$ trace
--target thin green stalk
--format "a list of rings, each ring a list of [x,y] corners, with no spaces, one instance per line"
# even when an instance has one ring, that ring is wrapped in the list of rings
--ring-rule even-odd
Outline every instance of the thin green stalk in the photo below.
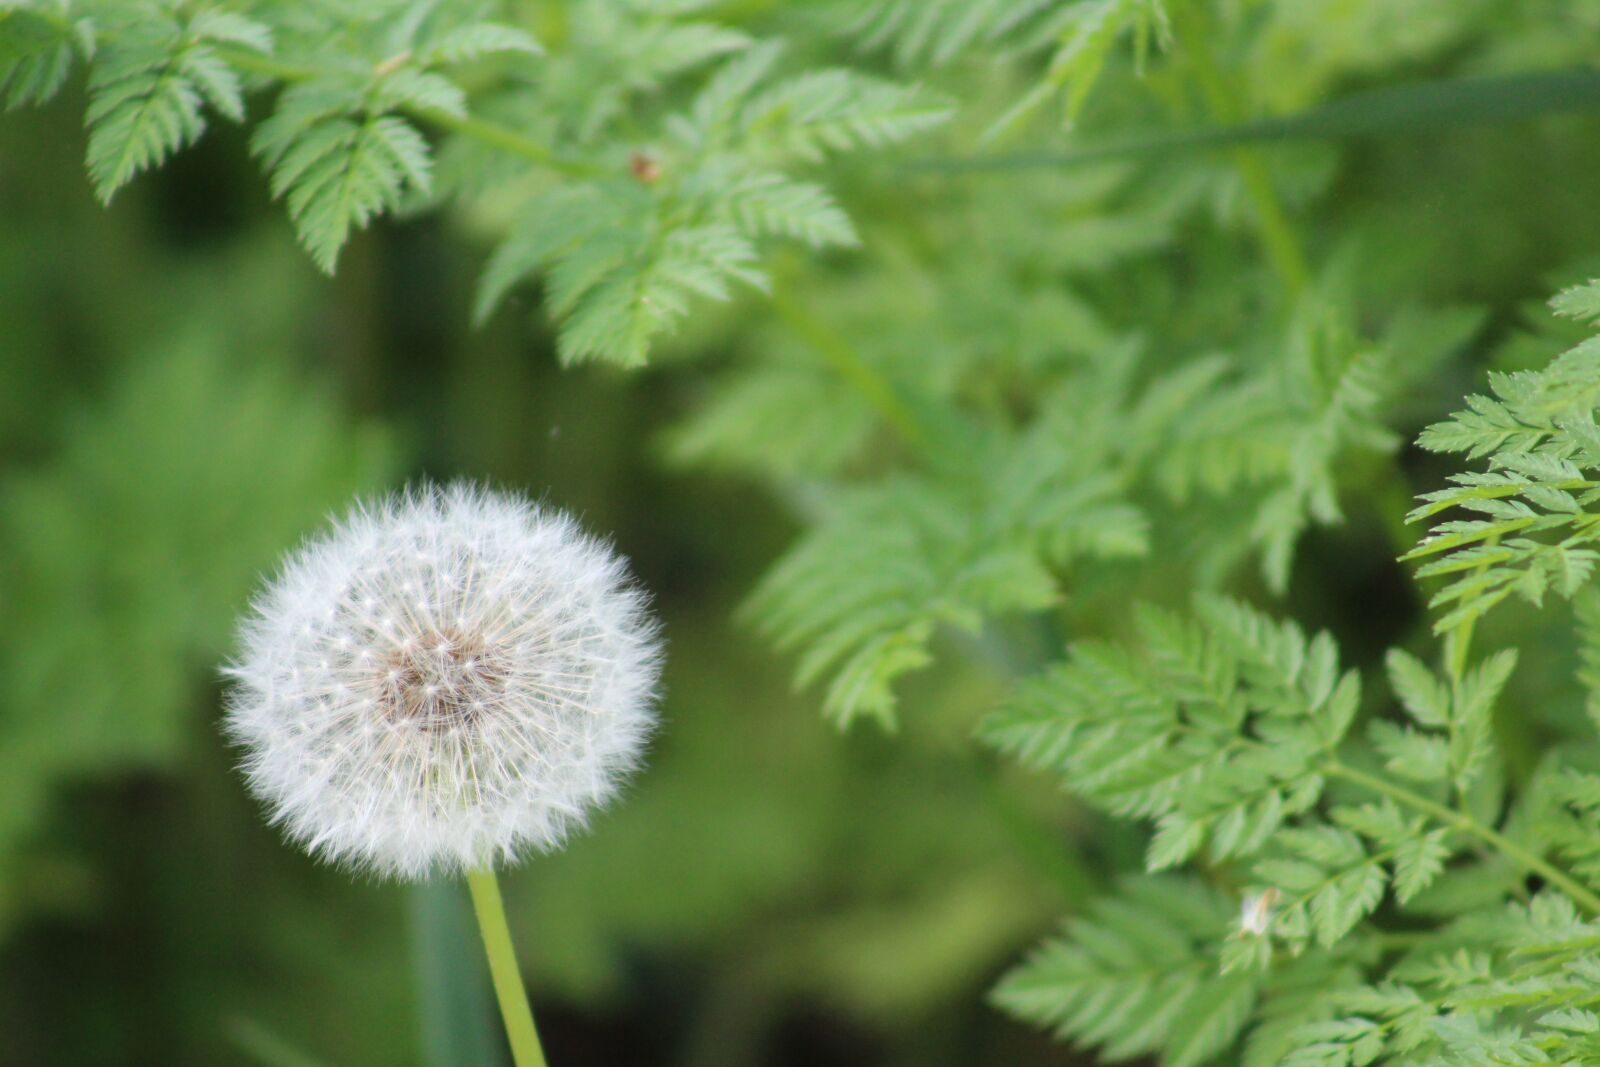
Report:
[[[1600,71],[1576,70],[1428,81],[1353,93],[1304,110],[1196,128],[1148,130],[1061,150],[1026,151],[962,157],[934,156],[908,160],[900,166],[910,172],[978,173],[1072,166],[1112,160],[1170,156],[1182,153],[1255,144],[1267,148],[1300,141],[1335,142],[1358,137],[1409,136],[1469,125],[1518,122],[1553,115],[1585,113],[1600,110]]]
[[[435,126],[470,137],[491,146],[524,158],[569,176],[580,177],[598,177],[612,172],[603,167],[557,157],[548,147],[505,126],[472,115],[457,115],[436,109],[416,109],[417,117]]]
[[[1262,155],[1254,148],[1240,146],[1230,151],[1256,214],[1260,241],[1291,296],[1302,292],[1309,280],[1309,269],[1296,233],[1273,186]],[[1215,118],[1225,124],[1237,124],[1243,120],[1243,110],[1210,47],[1210,27],[1203,13],[1194,7],[1190,0],[1168,0],[1167,7],[1176,33]]]
[[[314,69],[283,63],[244,48],[217,45],[212,48],[232,66],[244,72],[285,81],[304,81],[314,77],[317,73]]]
[[[417,118],[436,126],[471,137],[491,146],[560,172],[576,176],[594,176],[602,172],[600,167],[559,158],[548,146],[509,127],[470,115],[460,115],[434,108],[410,108],[410,112]],[[238,70],[288,82],[309,80],[319,73],[313,68],[283,63],[242,48],[218,46],[214,49]]]
[[[1532,772],[1537,756],[1529,734],[1519,719],[1501,714],[1495,714],[1492,723],[1504,763],[1516,781],[1523,782]],[[1447,667],[1453,700],[1459,701],[1463,682],[1469,662],[1477,618],[1468,618],[1448,635],[1445,646]],[[1557,488],[1589,488],[1588,482],[1562,483]],[[1497,533],[1485,539],[1485,547],[1497,545],[1502,535]],[[1474,575],[1482,575],[1491,564],[1485,563],[1472,570]]]
[[[1445,652],[1450,685],[1452,709],[1460,708],[1463,682],[1470,658],[1470,650],[1476,618],[1468,617],[1464,623],[1451,632],[1446,642]],[[1449,718],[1447,743],[1451,752],[1455,752],[1458,731],[1457,714],[1453,711]],[[1453,780],[1454,795],[1463,800],[1459,783]],[[1498,542],[1498,536],[1486,538],[1486,545]],[[1480,574],[1486,569],[1487,564],[1476,569],[1475,573]]]
[[[1449,827],[1478,838],[1527,871],[1536,874],[1547,883],[1559,889],[1591,915],[1600,916],[1600,896],[1586,888],[1568,874],[1500,832],[1479,822],[1466,813],[1452,808],[1377,776],[1330,759],[1321,768],[1324,774],[1346,780],[1387,797],[1420,813],[1428,815]]]
[[[831,365],[836,372],[870,402],[880,415],[904,440],[913,445],[923,443],[924,433],[915,412],[881,373],[861,357],[849,343],[826,323],[784,293],[786,288],[778,286],[771,297],[771,305],[781,319]]]
[[[496,876],[492,868],[468,872],[467,879],[488,958],[493,981],[516,1067],[546,1067],[546,1060],[541,1047],[515,953]]]
[[[1458,696],[1468,663],[1476,619],[1470,617],[1451,632],[1447,653],[1447,666],[1453,695]],[[1498,538],[1490,538],[1485,541],[1486,545],[1495,543]],[[1484,568],[1480,567],[1472,573],[1481,574]]]

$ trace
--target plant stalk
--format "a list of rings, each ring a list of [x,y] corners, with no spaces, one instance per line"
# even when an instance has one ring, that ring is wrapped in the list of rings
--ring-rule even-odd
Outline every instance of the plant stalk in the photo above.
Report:
[[[914,446],[923,444],[925,437],[916,412],[900,395],[888,379],[869,363],[835,330],[787,295],[783,287],[776,287],[771,297],[771,306],[782,321],[828,363],[836,373],[870,403],[880,416],[907,443]]]
[[[1247,194],[1255,208],[1260,240],[1267,255],[1291,296],[1299,294],[1308,284],[1310,273],[1298,236],[1274,188],[1263,157],[1252,147],[1241,145],[1232,149],[1231,153]],[[1244,111],[1210,45],[1211,28],[1205,14],[1186,0],[1169,0],[1167,8],[1179,41],[1190,61],[1197,80],[1214,117],[1226,126],[1243,122]]]
[[[1466,813],[1446,806],[1411,790],[1335,760],[1330,760],[1321,767],[1325,774],[1352,782],[1438,820],[1443,825],[1477,838],[1493,848],[1526,871],[1535,874],[1570,898],[1582,909],[1592,915],[1600,916],[1600,896],[1589,890],[1574,878],[1533,852],[1491,827],[1479,822]]]
[[[459,133],[557,172],[577,177],[593,177],[607,173],[604,168],[561,158],[549,147],[509,127],[471,115],[457,114],[436,108],[411,107],[406,110],[420,120],[450,131]],[[214,49],[239,70],[286,82],[306,81],[318,75],[317,69],[280,62],[239,47],[218,46]]]
[[[487,868],[469,872],[467,878],[479,927],[484,941],[494,985],[516,1067],[548,1067],[537,1033],[528,998],[517,961],[496,876],[493,870]]]

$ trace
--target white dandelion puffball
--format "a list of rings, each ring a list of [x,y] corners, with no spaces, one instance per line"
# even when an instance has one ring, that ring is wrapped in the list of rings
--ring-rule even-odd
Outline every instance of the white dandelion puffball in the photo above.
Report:
[[[383,875],[407,878],[486,867],[557,847],[614,793],[639,758],[653,726],[660,643],[642,595],[629,583],[624,560],[566,516],[514,495],[459,484],[417,489],[372,505],[359,505],[329,532],[303,545],[255,602],[244,624],[227,710],[227,732],[242,748],[249,785],[290,837],[319,857]]]

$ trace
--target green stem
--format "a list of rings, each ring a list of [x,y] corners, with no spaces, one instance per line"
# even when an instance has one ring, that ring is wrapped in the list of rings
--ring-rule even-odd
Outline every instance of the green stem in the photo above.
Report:
[[[1477,838],[1490,846],[1527,871],[1536,874],[1547,883],[1559,889],[1591,915],[1600,915],[1600,896],[1590,891],[1568,874],[1498,831],[1479,822],[1466,813],[1452,808],[1377,776],[1331,759],[1320,768],[1326,776],[1340,778],[1387,797],[1418,812],[1431,816],[1442,824]]]
[[[547,146],[509,127],[470,115],[460,115],[434,108],[408,108],[409,112],[419,119],[441,128],[473,138],[498,149],[568,175],[590,177],[603,173],[602,168],[560,158]],[[307,81],[320,73],[314,68],[283,63],[243,48],[214,46],[214,50],[238,70],[288,82]]]
[[[1531,775],[1538,756],[1536,746],[1523,721],[1513,716],[1494,714],[1491,723],[1501,750],[1502,761],[1517,782],[1522,783]],[[1477,619],[1470,617],[1448,634],[1445,645],[1447,666],[1453,701],[1460,703],[1461,689],[1470,658],[1470,651]],[[1483,540],[1486,548],[1497,545],[1503,535],[1498,533]],[[1474,575],[1482,575],[1490,565],[1486,562],[1473,570]]]
[[[213,45],[213,49],[232,66],[244,72],[285,81],[305,81],[315,76],[317,72],[311,68],[282,63],[245,48]]]
[[[577,177],[598,177],[612,172],[603,167],[557,157],[548,147],[505,126],[470,115],[458,115],[436,109],[417,109],[414,113],[419,118],[441,128],[462,134],[499,149],[524,158],[564,174]]]
[[[488,868],[467,873],[467,877],[476,915],[487,953],[492,977],[516,1067],[547,1067],[517,961],[496,876],[493,870]]]
[[[786,287],[776,286],[771,299],[772,307],[789,328],[828,362],[838,374],[868,400],[881,416],[906,441],[914,446],[923,442],[924,435],[916,414],[884,376],[861,356],[847,341],[826,323],[786,295]]]
[[[1459,691],[1469,660],[1470,650],[1476,619],[1470,617],[1450,634],[1447,650],[1447,667],[1454,695],[1459,696]],[[1481,567],[1473,573],[1481,573]]]
[[[1292,296],[1302,292],[1309,280],[1307,262],[1293,226],[1273,186],[1262,155],[1253,147],[1236,147],[1230,152],[1255,211],[1261,242],[1268,257]],[[1243,122],[1244,111],[1210,46],[1210,27],[1204,14],[1188,0],[1168,0],[1167,6],[1175,31],[1191,63],[1197,80],[1215,118],[1226,125]]]

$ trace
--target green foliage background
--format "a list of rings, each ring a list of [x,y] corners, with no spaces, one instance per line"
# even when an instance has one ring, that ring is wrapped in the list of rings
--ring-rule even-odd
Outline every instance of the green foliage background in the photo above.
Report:
[[[283,846],[243,793],[217,729],[219,674],[237,611],[278,555],[356,493],[460,474],[528,489],[614,536],[656,598],[670,642],[663,729],[647,770],[591,834],[505,878],[524,963],[555,1064],[1031,1064],[1137,1057],[1168,1064],[1587,1063],[1598,1057],[1600,596],[1591,588],[1600,464],[1597,272],[1600,3],[1494,0],[948,0],[217,3],[0,3],[0,305],[0,1063],[494,1065],[504,1055],[459,887],[358,883]]]

